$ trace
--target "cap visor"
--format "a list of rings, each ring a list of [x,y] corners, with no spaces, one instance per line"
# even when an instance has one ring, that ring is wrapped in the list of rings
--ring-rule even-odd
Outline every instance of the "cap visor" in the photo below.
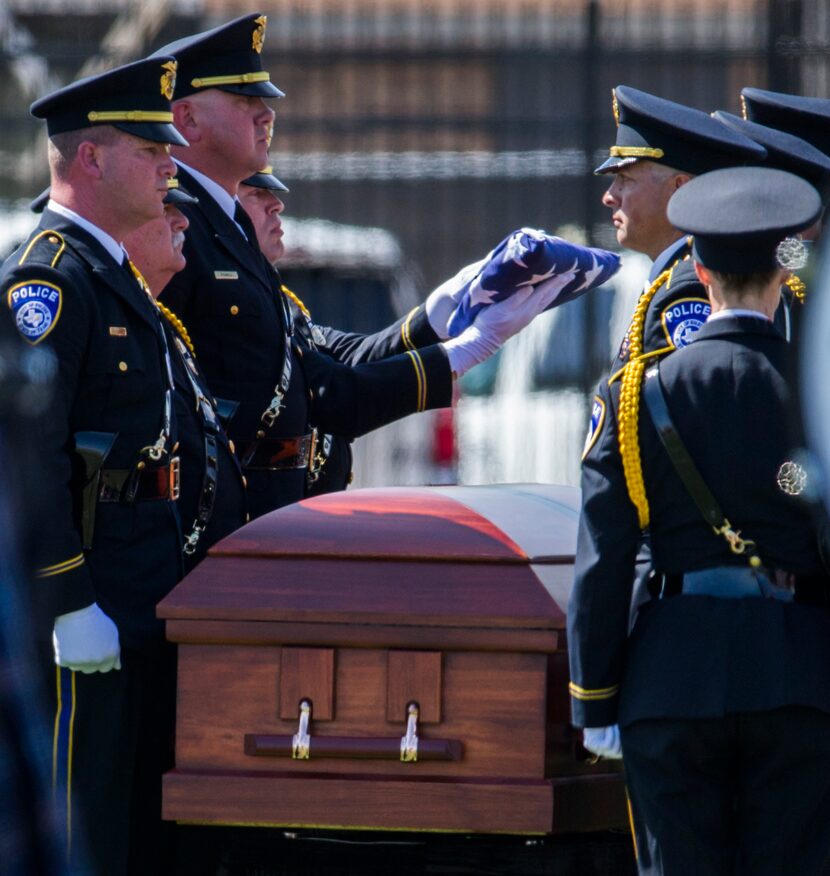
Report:
[[[219,90],[223,90],[228,92],[250,96],[256,96],[266,98],[281,98],[286,95],[269,81],[234,85],[228,85],[218,86]]]
[[[199,204],[198,199],[179,188],[175,189],[170,189],[163,200],[165,204]]]
[[[120,123],[114,123],[118,129],[147,140],[181,146],[188,146],[189,144],[186,140],[176,129],[172,124],[160,123]]]
[[[637,157],[623,157],[611,156],[602,164],[593,171],[594,175],[599,175],[617,171],[617,170],[635,163],[639,160]]]

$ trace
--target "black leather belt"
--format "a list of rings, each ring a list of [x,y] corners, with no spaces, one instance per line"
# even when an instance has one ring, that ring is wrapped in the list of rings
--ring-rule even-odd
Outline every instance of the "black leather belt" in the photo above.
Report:
[[[132,469],[101,469],[100,474],[98,497],[99,502],[123,502],[162,500],[177,500],[179,495],[180,471],[180,462],[178,457],[174,457],[166,466],[145,466]]]
[[[724,598],[744,598],[751,595],[762,598],[776,598],[786,602],[794,599],[798,602],[817,605],[827,604],[830,581],[825,573],[803,574],[772,567],[764,567],[762,571],[754,572],[758,580],[757,590],[751,593],[738,582],[729,582],[729,571],[747,573],[751,571],[744,566],[724,567],[724,583],[714,582],[712,587],[702,587],[693,580],[695,573],[657,574],[649,588],[653,597],[666,598],[684,594],[709,595]],[[719,569],[703,570],[716,573]]]
[[[307,469],[315,458],[316,446],[316,432],[293,438],[263,438],[253,442],[242,457],[242,467],[253,470],[268,470],[273,471]]]

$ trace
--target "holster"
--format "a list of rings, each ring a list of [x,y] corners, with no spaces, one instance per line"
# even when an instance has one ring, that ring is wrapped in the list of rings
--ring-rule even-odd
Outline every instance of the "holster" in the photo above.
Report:
[[[217,398],[214,399],[216,413],[220,420],[223,427],[227,430],[230,422],[235,415],[240,405],[239,401]]]
[[[81,525],[82,543],[84,550],[89,550],[92,546],[99,488],[100,472],[106,459],[110,452],[118,434],[93,431],[82,431],[74,434],[75,451],[82,460],[84,468],[84,480],[81,492]]]

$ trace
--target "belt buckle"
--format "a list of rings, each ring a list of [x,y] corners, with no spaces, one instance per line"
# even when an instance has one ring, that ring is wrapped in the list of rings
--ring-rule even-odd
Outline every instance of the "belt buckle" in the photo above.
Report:
[[[174,501],[178,499],[180,494],[180,458],[177,456],[171,458],[169,466],[169,493],[170,499]]]

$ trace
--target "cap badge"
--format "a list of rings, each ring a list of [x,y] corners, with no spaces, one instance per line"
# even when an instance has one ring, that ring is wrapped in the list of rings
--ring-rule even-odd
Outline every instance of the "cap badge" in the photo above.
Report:
[[[620,124],[620,119],[619,106],[618,101],[616,95],[616,90],[612,88],[612,107],[613,115],[618,128]]]
[[[264,42],[267,19],[267,15],[261,15],[255,19],[256,28],[254,30],[252,36],[252,48],[259,54],[262,50]]]
[[[806,266],[808,259],[808,250],[804,243],[800,238],[792,237],[787,237],[781,241],[776,249],[776,259],[781,268],[792,271],[800,270]]]
[[[776,482],[780,489],[786,494],[790,496],[797,496],[803,493],[807,484],[807,474],[804,468],[798,463],[791,461],[786,461],[780,467],[776,476]]]
[[[174,93],[176,80],[177,64],[176,60],[170,60],[161,65],[164,72],[160,79],[161,94],[168,100],[172,100]]]
[[[742,117],[744,120],[748,120],[748,116],[747,105],[745,97],[742,95],[740,96]]]

